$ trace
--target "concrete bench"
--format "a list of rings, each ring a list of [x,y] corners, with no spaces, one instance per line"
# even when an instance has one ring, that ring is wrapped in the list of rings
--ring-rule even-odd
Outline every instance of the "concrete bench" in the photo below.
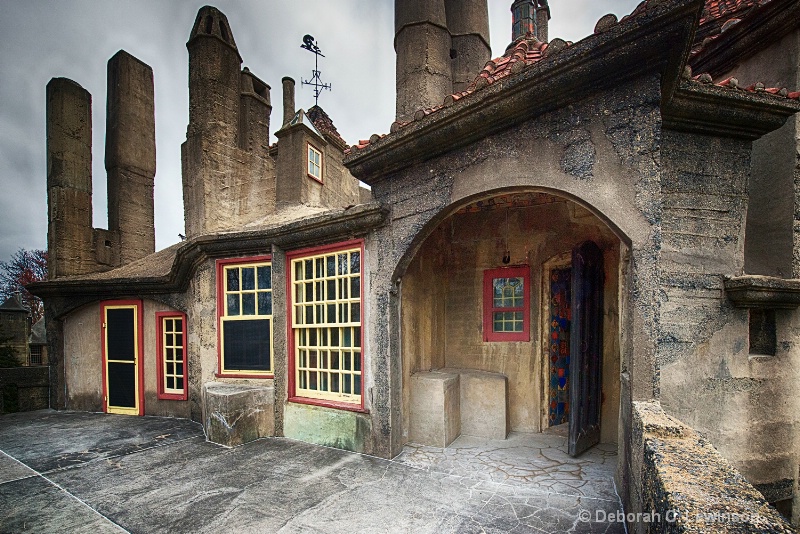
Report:
[[[505,439],[508,433],[507,386],[507,377],[501,374],[469,369],[444,368],[439,370],[419,372],[411,376],[410,420],[409,439],[415,443],[439,447],[446,447],[461,434],[494,439]]]
[[[226,446],[236,446],[260,438],[274,435],[274,388],[270,386],[253,386],[212,382],[204,384],[203,409],[204,427],[209,441]]]

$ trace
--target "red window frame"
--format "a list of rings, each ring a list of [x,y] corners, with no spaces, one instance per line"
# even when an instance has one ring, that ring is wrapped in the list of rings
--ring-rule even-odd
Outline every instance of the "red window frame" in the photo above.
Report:
[[[138,416],[144,415],[145,406],[144,365],[145,360],[144,339],[144,322],[143,301],[136,299],[129,299],[127,300],[116,300],[102,301],[100,304],[100,323],[102,370],[101,376],[102,382],[103,406],[103,412],[108,414],[108,390],[106,378],[107,357],[106,350],[106,338],[105,325],[106,307],[123,306],[136,306],[136,311],[135,318],[137,322],[138,364]]]
[[[286,253],[286,267],[287,271],[286,282],[287,341],[288,353],[288,402],[339,409],[352,412],[369,413],[364,407],[366,384],[366,370],[364,366],[364,358],[365,352],[364,339],[365,335],[364,324],[365,309],[364,302],[364,277],[365,273],[364,240],[359,239],[327,245],[307,248]],[[297,396],[295,373],[296,368],[295,353],[295,343],[293,326],[294,320],[293,306],[294,300],[292,283],[293,279],[292,266],[292,261],[299,258],[355,248],[360,248],[361,260],[360,294],[361,302],[360,326],[361,336],[360,366],[361,372],[361,399],[359,404],[354,403],[340,402],[330,400]]]
[[[274,372],[268,373],[239,373],[221,372],[224,369],[223,364],[222,329],[221,325],[225,310],[224,268],[231,265],[238,264],[246,264],[272,261],[272,255],[264,255],[260,256],[244,257],[224,259],[216,260],[217,331],[217,351],[218,367],[214,377],[223,378],[240,378],[263,379],[274,379]],[[274,347],[270,347],[272,362],[272,366],[274,371],[275,360]],[[274,333],[274,318],[271,327]],[[273,318],[275,304],[273,299]]]
[[[156,323],[157,367],[158,399],[163,400],[188,400],[188,354],[186,345],[187,341],[187,327],[186,314],[182,312],[168,311],[164,311],[155,313]],[[165,393],[164,363],[163,358],[164,354],[163,337],[163,318],[176,319],[181,319],[182,323],[183,347],[183,394]]]
[[[530,266],[512,266],[485,270],[483,281],[483,338],[484,342],[530,341],[530,297],[531,293],[530,278]],[[511,278],[520,276],[523,280],[523,306],[517,307],[495,308],[493,304],[493,280],[497,278]],[[523,330],[519,332],[497,332],[493,330],[494,325],[493,316],[494,312],[519,312],[523,312]]]

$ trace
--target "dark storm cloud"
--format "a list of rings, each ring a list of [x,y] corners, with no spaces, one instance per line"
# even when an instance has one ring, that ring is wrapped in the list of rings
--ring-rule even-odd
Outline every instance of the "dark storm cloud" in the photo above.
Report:
[[[156,200],[157,249],[175,242],[183,229],[180,152],[188,120],[188,56],[185,45],[197,11],[206,1],[174,0],[47,0],[5,0],[0,25],[0,195],[0,260],[6,259],[18,248],[46,248],[46,217],[45,88],[50,78],[62,76],[75,80],[93,94],[94,198],[94,226],[107,227],[103,158],[107,59],[122,48],[150,65],[154,69],[157,149]],[[320,104],[328,111],[345,140],[352,144],[375,133],[387,133],[394,116],[393,2],[389,0],[307,0],[300,2],[280,0],[219,0],[212,3],[227,15],[245,66],[272,87],[272,132],[278,128],[282,116],[281,77],[290,76],[297,81],[297,105],[306,109],[314,103],[310,90],[301,86],[301,80],[310,78],[314,56],[299,47],[303,34],[315,35],[327,57],[319,63],[323,79],[334,87],[321,95]],[[595,22],[608,11],[624,16],[639,2],[630,0],[597,1],[575,0],[551,0],[551,36],[575,41],[591,33]],[[502,53],[510,37],[510,0],[489,0],[492,43],[495,56]]]

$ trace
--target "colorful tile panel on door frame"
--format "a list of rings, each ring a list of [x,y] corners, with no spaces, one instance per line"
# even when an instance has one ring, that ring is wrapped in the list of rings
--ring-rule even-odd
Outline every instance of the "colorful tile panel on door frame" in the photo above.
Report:
[[[550,276],[550,319],[549,352],[549,387],[548,402],[549,406],[548,421],[549,426],[558,425],[569,421],[569,364],[570,350],[569,346],[571,313],[570,304],[570,290],[571,268],[552,270]]]

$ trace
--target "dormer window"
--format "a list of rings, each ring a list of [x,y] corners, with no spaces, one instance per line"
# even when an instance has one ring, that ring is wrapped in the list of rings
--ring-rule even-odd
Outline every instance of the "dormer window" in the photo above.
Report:
[[[321,183],[323,182],[322,165],[322,153],[310,144],[308,144],[308,157],[307,172],[309,177]]]

